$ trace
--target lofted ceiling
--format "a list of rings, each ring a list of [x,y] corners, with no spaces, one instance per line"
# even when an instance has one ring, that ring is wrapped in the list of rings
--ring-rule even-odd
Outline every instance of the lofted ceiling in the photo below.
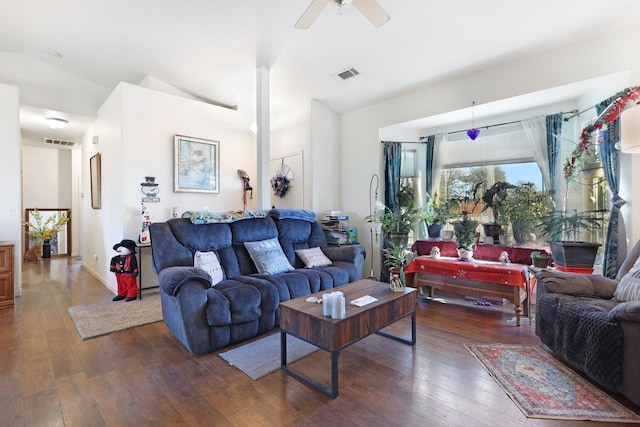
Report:
[[[352,5],[326,7],[308,31],[295,29],[294,25],[312,0],[153,0],[61,0],[54,2],[31,0],[0,0],[0,52],[18,54],[43,62],[64,72],[100,86],[108,93],[121,81],[138,85],[148,75],[196,97],[238,109],[238,120],[247,126],[255,122],[256,66],[273,70],[272,77],[287,85],[272,85],[272,107],[286,108],[288,95],[302,90],[339,114],[420,88],[492,67],[549,49],[571,44],[581,39],[596,37],[599,29],[637,24],[640,2],[636,0],[542,0],[525,2],[510,0],[461,0],[446,2],[427,0],[377,0],[392,19],[376,30]],[[47,132],[36,125],[39,105],[32,105],[21,114],[23,132],[36,138]],[[79,121],[69,137],[77,138],[91,121],[90,115],[68,115],[69,122]],[[336,80],[334,74],[353,66],[361,74],[345,81]],[[19,84],[46,85],[25,74],[17,78]],[[0,68],[0,82],[17,80],[2,78],[7,74]],[[104,100],[96,99],[97,107]]]

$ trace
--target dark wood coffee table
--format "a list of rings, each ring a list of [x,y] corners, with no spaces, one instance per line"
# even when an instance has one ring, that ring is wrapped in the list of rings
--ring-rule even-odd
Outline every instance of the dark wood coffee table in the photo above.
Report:
[[[338,397],[338,355],[344,348],[374,333],[413,345],[416,341],[416,316],[417,294],[415,288],[408,288],[403,292],[391,292],[389,284],[366,279],[332,289],[343,292],[347,303],[345,317],[341,319],[333,319],[322,314],[322,304],[306,302],[307,296],[280,303],[281,355],[281,369],[304,383],[313,387],[333,398]],[[331,354],[331,384],[330,388],[301,373],[292,370],[287,363],[287,333],[314,345]],[[411,339],[380,331],[385,327],[409,315],[412,316]],[[349,306],[349,301],[366,295],[373,296],[378,300],[362,307]],[[330,290],[310,295],[320,298]]]

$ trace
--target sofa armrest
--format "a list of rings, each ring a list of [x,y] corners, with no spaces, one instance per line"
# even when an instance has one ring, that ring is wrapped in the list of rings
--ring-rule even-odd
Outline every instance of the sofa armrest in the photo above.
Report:
[[[322,249],[325,254],[330,260],[335,261],[339,261],[348,262],[353,264],[357,264],[359,260],[363,260],[366,256],[366,251],[362,245],[345,245],[343,246],[328,246]]]
[[[210,277],[208,273],[201,269],[196,267],[175,266],[173,267],[168,267],[160,271],[158,275],[161,290],[168,295],[175,296],[183,285],[188,282],[193,281],[201,284],[203,289],[210,288],[211,284]]]
[[[640,322],[640,301],[629,301],[620,303],[610,310],[608,315],[610,321],[627,321]]]
[[[567,294],[575,296],[582,296],[606,299],[611,299],[618,283],[617,281],[605,277],[594,275],[588,275],[550,270],[540,270],[536,276],[539,284],[543,285],[547,292]]]

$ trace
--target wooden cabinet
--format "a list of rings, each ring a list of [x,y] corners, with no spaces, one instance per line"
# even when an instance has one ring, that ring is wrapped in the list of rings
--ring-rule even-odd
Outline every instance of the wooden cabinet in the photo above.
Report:
[[[9,308],[14,306],[14,267],[13,269],[14,261],[14,244],[11,242],[0,242],[0,309],[5,308]]]

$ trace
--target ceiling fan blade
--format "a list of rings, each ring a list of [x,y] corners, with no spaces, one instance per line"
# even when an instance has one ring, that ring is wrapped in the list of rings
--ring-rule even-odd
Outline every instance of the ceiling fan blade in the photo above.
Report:
[[[322,11],[329,3],[330,0],[313,0],[312,2],[305,11],[296,23],[294,27],[298,29],[308,29],[313,23]]]
[[[390,17],[375,0],[353,0],[352,3],[371,23],[375,27],[377,28],[383,25],[390,20]]]

